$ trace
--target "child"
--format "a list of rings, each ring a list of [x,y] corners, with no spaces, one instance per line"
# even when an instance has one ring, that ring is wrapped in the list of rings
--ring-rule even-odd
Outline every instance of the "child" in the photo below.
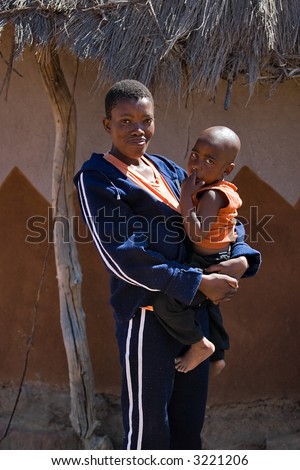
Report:
[[[194,251],[188,264],[204,269],[230,258],[230,245],[236,240],[235,227],[237,209],[241,206],[242,202],[234,185],[223,179],[231,173],[235,165],[235,160],[240,150],[240,139],[231,129],[221,126],[216,126],[204,130],[200,135],[193,149],[188,161],[187,168],[188,177],[182,182],[180,204],[186,233],[193,243]],[[180,341],[184,344],[192,344],[184,355],[176,359],[175,368],[181,372],[188,372],[206,359],[211,356],[211,371],[213,375],[219,374],[225,366],[224,355],[224,350],[229,348],[228,336],[223,326],[222,318],[218,305],[197,294],[194,300],[190,306],[184,306],[175,300],[160,294],[154,302],[154,311],[167,330]],[[204,337],[199,324],[194,319],[193,307],[204,301],[208,303],[210,323],[210,341]]]

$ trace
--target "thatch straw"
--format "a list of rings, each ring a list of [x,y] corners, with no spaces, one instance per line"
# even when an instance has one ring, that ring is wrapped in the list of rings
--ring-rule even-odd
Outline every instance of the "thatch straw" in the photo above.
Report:
[[[27,46],[43,49],[50,44],[57,49],[67,49],[81,60],[92,59],[98,66],[98,86],[102,86],[124,77],[137,79],[175,94],[193,90],[213,94],[222,77],[230,82],[242,75],[247,78],[251,94],[256,83],[261,80],[277,84],[284,80],[300,77],[300,0],[125,0],[85,0],[3,0],[0,4],[0,35],[6,24],[14,25],[15,59],[19,57]]]

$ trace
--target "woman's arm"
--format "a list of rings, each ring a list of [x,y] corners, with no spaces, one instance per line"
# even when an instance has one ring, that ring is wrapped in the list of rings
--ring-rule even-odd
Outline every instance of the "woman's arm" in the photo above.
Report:
[[[196,268],[192,268],[176,260],[168,259],[168,253],[172,248],[163,239],[152,244],[150,239],[159,234],[153,233],[153,219],[156,214],[155,203],[148,207],[148,211],[143,216],[134,213],[127,201],[131,198],[127,193],[116,193],[116,188],[105,175],[101,175],[96,171],[81,172],[76,181],[83,217],[93,238],[95,244],[108,271],[114,276],[124,282],[152,292],[161,291],[188,305],[193,299],[197,291],[202,278],[202,271]],[[141,190],[141,198],[145,198],[145,192]],[[139,202],[138,195],[135,199]]]
[[[199,289],[203,294],[213,302],[217,304],[217,303],[230,300],[237,292],[238,288],[238,281],[229,276],[225,275],[215,274],[205,275],[203,274]]]
[[[209,296],[215,301],[225,300],[235,293],[236,287],[229,284],[236,280],[217,274],[207,279],[204,275],[204,283],[201,269],[190,267],[175,260],[168,259],[165,252],[168,248],[165,242],[158,243],[156,250],[149,248],[149,237],[151,237],[149,220],[134,213],[126,202],[126,197],[118,197],[115,186],[111,185],[107,178],[94,171],[81,173],[77,180],[77,184],[83,216],[89,228],[96,246],[108,270],[113,275],[125,282],[152,292],[159,291],[163,292],[186,304],[191,303],[198,289],[203,290],[205,295]]]

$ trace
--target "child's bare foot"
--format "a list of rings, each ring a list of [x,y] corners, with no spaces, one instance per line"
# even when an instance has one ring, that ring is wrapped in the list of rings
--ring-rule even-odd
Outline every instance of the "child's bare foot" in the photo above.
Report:
[[[203,337],[201,341],[191,345],[190,349],[181,357],[175,358],[175,367],[177,371],[186,373],[193,369],[213,354],[215,350],[215,346],[207,338]]]
[[[210,362],[210,370],[209,372],[210,376],[214,377],[218,375],[222,372],[225,367],[226,364],[224,360],[222,359],[223,360],[219,360]]]

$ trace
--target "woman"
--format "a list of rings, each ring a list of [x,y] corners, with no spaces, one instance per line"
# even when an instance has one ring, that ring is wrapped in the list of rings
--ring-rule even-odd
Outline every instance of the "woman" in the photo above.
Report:
[[[83,216],[104,263],[111,275],[111,303],[113,307],[122,372],[122,407],[124,431],[123,449],[201,449],[200,437],[205,411],[208,381],[208,361],[204,362],[185,375],[175,370],[175,359],[183,352],[183,345],[170,336],[159,323],[152,311],[153,300],[159,292],[164,292],[186,304],[190,304],[198,290],[214,302],[229,300],[237,292],[238,284],[236,280],[244,274],[253,275],[258,268],[260,260],[259,253],[252,249],[239,238],[232,248],[232,259],[217,267],[230,275],[218,274],[203,275],[201,270],[184,264],[189,246],[184,230],[179,208],[180,186],[186,175],[185,171],[163,156],[146,154],[146,150],[154,131],[154,103],[150,91],[142,84],[133,80],[124,80],[112,86],[105,98],[106,116],[103,120],[104,129],[111,135],[111,150],[104,154],[93,154],[77,174],[74,181],[77,187]],[[204,334],[208,335],[208,316],[204,304],[195,310]]]

